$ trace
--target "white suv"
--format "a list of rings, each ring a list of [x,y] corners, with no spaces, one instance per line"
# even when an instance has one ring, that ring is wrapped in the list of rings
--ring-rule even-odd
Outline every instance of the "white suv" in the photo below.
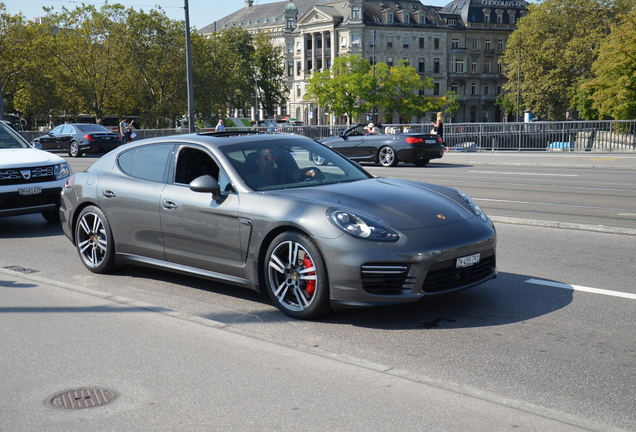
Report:
[[[61,192],[66,180],[71,174],[71,169],[68,163],[60,157],[33,147],[16,132],[4,122],[0,122],[0,217],[37,213],[41,213],[48,222],[59,222],[59,209]]]

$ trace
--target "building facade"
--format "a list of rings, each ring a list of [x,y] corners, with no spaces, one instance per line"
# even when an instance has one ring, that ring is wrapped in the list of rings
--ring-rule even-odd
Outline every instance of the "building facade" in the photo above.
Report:
[[[455,91],[460,97],[460,109],[451,119],[456,122],[481,122],[502,121],[502,115],[495,103],[505,81],[499,58],[505,50],[508,36],[515,28],[517,21],[527,13],[528,2],[517,0],[455,0],[442,7],[427,6],[418,1],[392,0],[291,0],[254,6],[252,0],[246,0],[244,8],[200,30],[203,35],[233,27],[240,27],[252,32],[269,31],[275,44],[283,49],[287,84],[290,90],[286,105],[279,108],[278,114],[291,116],[307,124],[328,124],[338,121],[305,97],[305,86],[312,73],[329,69],[335,57],[346,54],[363,56],[373,64],[383,62],[390,66],[404,61],[417,70],[422,77],[432,77],[435,87],[425,92],[431,96],[442,96],[448,91]]]

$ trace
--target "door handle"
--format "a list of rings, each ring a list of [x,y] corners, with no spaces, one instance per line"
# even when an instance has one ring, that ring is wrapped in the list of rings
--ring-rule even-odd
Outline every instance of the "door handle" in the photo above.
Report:
[[[164,208],[169,210],[178,208],[178,204],[175,202],[171,200],[164,200],[163,202],[163,206]]]
[[[114,191],[110,190],[103,190],[102,195],[106,198],[114,198],[116,197],[116,193]]]

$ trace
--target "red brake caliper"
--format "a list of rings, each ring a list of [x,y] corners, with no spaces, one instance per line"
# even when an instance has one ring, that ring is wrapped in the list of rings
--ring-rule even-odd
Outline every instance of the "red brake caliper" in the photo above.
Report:
[[[315,291],[316,285],[316,281],[314,280],[308,280],[305,287],[309,296],[313,296]],[[314,265],[312,261],[307,254],[305,257],[303,261],[303,265],[305,269],[314,267]],[[308,275],[315,275],[315,271],[314,273],[313,271],[308,273]]]

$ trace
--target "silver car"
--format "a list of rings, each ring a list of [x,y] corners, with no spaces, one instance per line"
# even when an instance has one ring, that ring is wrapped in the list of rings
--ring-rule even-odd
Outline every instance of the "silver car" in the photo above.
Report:
[[[218,132],[171,136],[144,140],[120,147],[99,159],[89,169],[71,176],[63,190],[60,214],[65,235],[74,243],[84,265],[92,272],[107,273],[124,264],[149,266],[238,285],[268,293],[275,305],[289,317],[311,319],[337,308],[395,304],[418,301],[424,297],[472,287],[496,277],[496,234],[494,225],[471,198],[452,188],[404,180],[375,178],[357,164],[314,140],[296,135],[243,132]],[[315,164],[315,155],[320,155],[321,166]]]

